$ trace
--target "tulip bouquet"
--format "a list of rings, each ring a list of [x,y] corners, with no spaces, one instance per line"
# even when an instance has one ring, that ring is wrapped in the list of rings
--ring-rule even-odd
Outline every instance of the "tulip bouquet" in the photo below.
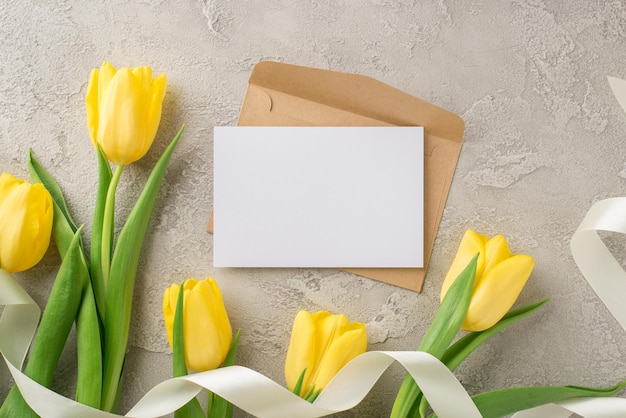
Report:
[[[418,348],[436,357],[452,371],[487,339],[543,306],[548,299],[510,310],[531,274],[535,262],[530,256],[522,254],[512,254],[504,237],[499,234],[491,238],[468,229],[462,239],[457,253],[442,285],[441,296],[442,301],[431,325]],[[546,404],[581,397],[601,397],[614,395],[626,386],[626,380],[610,388],[600,389],[575,386],[523,387],[504,389],[474,395],[472,399],[483,418],[499,417]],[[428,402],[411,376],[407,374],[398,393],[391,414],[391,418],[410,417],[435,417],[427,414]],[[470,332],[452,343],[460,329]]]
[[[511,310],[535,266],[532,257],[524,254],[512,254],[503,235],[497,235],[491,238],[468,229],[460,242],[459,249],[442,285],[440,306],[418,349],[433,356],[452,371],[487,339],[543,306],[547,299]],[[230,365],[238,342],[238,334],[231,346],[232,332],[218,287],[212,279],[208,278],[200,282],[192,278],[181,285],[173,285],[164,292],[163,310],[168,338],[173,350],[175,376],[185,376],[188,370],[202,371]],[[344,314],[331,314],[325,311],[312,313],[302,310],[295,317],[285,363],[285,377],[287,389],[313,405],[337,376],[367,351],[367,336],[364,323],[350,322]],[[496,418],[549,403],[564,401],[571,398],[612,396],[626,386],[624,380],[613,387],[601,389],[570,386],[532,387],[509,388],[475,395],[472,399],[481,417]],[[421,388],[415,382],[411,374],[407,374],[397,396],[390,417],[436,417],[435,413],[428,413],[429,403]],[[209,392],[209,417],[231,417],[233,405]],[[204,414],[198,400],[194,398],[175,413],[176,418],[201,418]],[[460,329],[468,333],[454,341]],[[302,408],[301,414],[312,416]]]
[[[98,184],[89,260],[81,235],[82,227],[77,227],[66,204],[61,190],[51,175],[38,163],[33,154],[29,154],[29,169],[34,182],[42,184],[29,185],[4,173],[0,179],[0,264],[3,271],[1,280],[12,280],[8,273],[25,270],[41,259],[52,235],[61,255],[62,261],[32,346],[25,374],[43,386],[49,386],[60,355],[74,322],[76,326],[78,369],[76,401],[98,409],[115,412],[121,391],[121,381],[129,330],[135,277],[141,248],[152,209],[169,160],[182,132],[182,128],[161,156],[115,241],[114,237],[116,190],[124,167],[144,156],[151,146],[158,129],[167,82],[164,74],[154,78],[149,67],[117,69],[105,62],[101,68],[92,71],[86,95],[86,110],[88,126],[98,160]],[[24,400],[15,385],[0,409],[0,417],[37,417]],[[115,172],[111,168],[110,163],[115,164]]]

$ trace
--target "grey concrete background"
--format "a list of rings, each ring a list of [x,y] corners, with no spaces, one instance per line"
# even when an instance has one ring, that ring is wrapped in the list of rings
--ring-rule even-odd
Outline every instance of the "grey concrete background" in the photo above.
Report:
[[[119,218],[124,218],[156,159],[183,122],[188,127],[171,163],[155,209],[141,260],[136,290],[122,411],[128,408],[155,384],[171,376],[171,357],[161,319],[161,293],[171,283],[190,277],[214,276],[222,288],[233,327],[242,331],[238,363],[258,370],[283,384],[282,371],[292,320],[299,309],[344,312],[353,320],[367,323],[371,350],[404,350],[416,347],[437,307],[440,286],[464,230],[470,227],[487,234],[503,233],[514,250],[534,255],[537,265],[519,303],[551,297],[552,301],[542,310],[482,346],[456,373],[470,393],[519,385],[575,385],[608,386],[626,378],[626,332],[619,327],[576,268],[569,250],[569,240],[593,201],[626,194],[626,116],[610,92],[606,75],[626,78],[626,3],[622,1],[475,0],[263,1],[190,0],[186,1],[5,1],[0,10],[0,169],[27,178],[26,152],[30,148],[61,184],[76,220],[84,224],[88,241],[96,184],[96,166],[84,118],[84,97],[90,70],[106,59],[117,66],[149,65],[168,76],[169,83],[160,130],[150,154],[125,171],[118,194]],[[212,237],[204,232],[212,203],[212,126],[235,124],[253,64],[265,59],[368,75],[459,114],[466,121],[465,141],[433,253],[423,293],[419,294],[334,270],[310,269],[262,270],[219,270],[211,266]],[[339,416],[380,417],[388,414],[403,372],[392,367],[360,406]],[[16,276],[39,303],[44,303],[60,260],[53,247],[38,267]],[[55,388],[62,393],[70,392],[74,365],[71,346],[63,359]],[[626,243],[622,236],[606,236],[621,264],[626,264]],[[1,368],[0,400],[7,394],[6,369]]]

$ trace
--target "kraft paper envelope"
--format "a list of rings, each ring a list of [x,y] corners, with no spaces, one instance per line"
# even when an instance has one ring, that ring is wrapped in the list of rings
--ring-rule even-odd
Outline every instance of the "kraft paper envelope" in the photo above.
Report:
[[[345,270],[352,273],[416,291],[421,291],[426,271],[461,148],[465,122],[456,115],[369,77],[274,62],[260,62],[253,69],[237,125],[245,126],[424,126],[424,268],[362,268]],[[213,213],[207,227],[208,232],[213,232]]]

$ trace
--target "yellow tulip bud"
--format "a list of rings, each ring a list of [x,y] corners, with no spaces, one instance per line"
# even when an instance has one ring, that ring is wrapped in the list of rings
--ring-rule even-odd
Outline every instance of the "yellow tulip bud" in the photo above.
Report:
[[[152,145],[161,118],[162,104],[166,88],[166,76],[162,74],[153,79],[151,67],[122,68],[118,71],[110,64],[105,62],[100,69],[94,69],[91,74],[86,96],[86,112],[89,131],[94,145],[99,144],[109,161],[118,165],[126,165],[143,157]]]
[[[201,281],[194,279],[189,279],[184,282],[183,297],[183,328],[185,356],[187,368],[194,371],[203,371],[215,369],[224,361],[232,343],[232,330],[218,285],[212,278],[207,278]],[[164,320],[170,347],[173,347],[173,329],[177,300],[181,285],[174,284],[164,292],[163,307]]]
[[[482,331],[495,325],[509,310],[516,301],[531,273],[534,266],[533,258],[524,254],[512,254],[505,239],[502,235],[497,235],[489,239],[486,235],[478,234],[472,230],[467,230],[462,239],[457,253],[443,283],[441,293],[442,300],[450,286],[475,255],[479,254],[472,296],[467,315],[461,328],[470,331]]]
[[[22,271],[31,268],[42,259],[49,246],[53,217],[53,205],[51,196],[45,187],[41,184],[31,184],[23,180],[19,180],[6,172],[0,175],[0,267],[10,273]]]
[[[344,365],[367,350],[367,337],[364,324],[356,322],[349,322],[347,317],[342,314],[332,315],[325,311],[321,311],[313,314],[303,310],[297,314],[294,322],[285,365],[285,373],[287,386],[293,391],[302,373],[306,370],[299,395],[303,396],[311,389],[315,391],[323,389]]]

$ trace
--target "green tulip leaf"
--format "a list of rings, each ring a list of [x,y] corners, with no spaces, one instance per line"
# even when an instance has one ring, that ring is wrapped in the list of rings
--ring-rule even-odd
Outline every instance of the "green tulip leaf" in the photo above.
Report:
[[[478,408],[481,414],[485,418],[493,418],[502,417],[520,411],[551,403],[562,401],[573,398],[588,397],[607,397],[615,395],[626,386],[626,380],[612,387],[606,388],[592,388],[577,386],[549,386],[523,387],[503,389],[484,393],[473,396],[472,399]],[[431,414],[428,418],[435,418],[436,414]]]
[[[465,269],[459,275],[444,298],[427,332],[417,350],[427,352],[438,358],[442,356],[458,332],[467,314],[471,299],[477,263],[478,255],[477,253]]]
[[[52,382],[53,375],[75,319],[79,306],[83,284],[87,282],[86,271],[83,267],[83,258],[80,248],[80,235],[82,231],[82,226],[76,232],[60,267],[50,293],[35,337],[30,352],[29,359],[24,371],[27,376],[44,386],[49,387]],[[28,407],[17,388],[14,384],[0,410],[0,417],[4,418],[15,417],[25,418],[38,416]]]
[[[308,402],[313,403],[317,398],[321,392],[323,390],[319,389],[318,389],[313,392],[314,393],[308,394],[309,395],[305,398]]]
[[[454,281],[442,302],[427,332],[417,350],[429,353],[438,358],[443,355],[458,332],[467,313],[471,299],[477,263],[478,255],[477,253],[470,262]],[[397,395],[391,414],[391,418],[412,417],[419,416],[419,408],[421,391],[411,376],[407,373]]]
[[[79,299],[80,304],[76,320],[78,374],[77,378],[76,401],[99,409],[100,403],[102,377],[102,360],[100,330],[100,319],[97,314],[92,288],[89,278],[88,264],[78,238],[79,263],[75,263],[71,270],[75,270],[76,278],[82,278],[83,282],[78,284],[82,287],[82,295]],[[63,260],[74,242],[77,229],[73,221],[60,188],[54,180],[38,162],[30,150],[29,155],[29,167],[33,181],[42,182],[53,198],[54,215],[52,233],[60,254]]]
[[[490,328],[479,332],[472,332],[466,335],[449,347],[441,358],[441,361],[446,364],[451,371],[454,371],[462,361],[466,358],[477,348],[483,343],[494,335],[505,329],[516,322],[537,310],[551,299],[546,299],[538,302],[528,304],[516,309],[510,310],[500,321]]]
[[[76,401],[99,409],[100,403],[102,376],[102,360],[100,330],[100,319],[97,313],[91,284],[89,280],[89,269],[79,237],[79,262],[71,268],[77,273],[76,278],[82,278],[80,304],[76,320],[78,374],[77,378]],[[77,230],[59,186],[49,174],[38,162],[31,151],[29,151],[29,169],[34,182],[42,182],[53,198],[54,213],[52,233],[60,255],[64,259],[73,242]]]
[[[72,227],[59,206],[56,201],[53,200],[53,216],[52,235],[60,256],[63,259],[69,248],[73,239],[75,231],[72,230]],[[85,258],[85,266],[87,262]]]
[[[466,359],[474,350],[491,337],[535,311],[549,301],[549,298],[538,302],[531,303],[509,311],[500,321],[490,328],[486,330],[478,332],[472,332],[466,335],[449,347],[441,358],[441,360],[452,372],[456,369],[464,359]],[[423,397],[420,400],[419,412],[420,416],[424,416],[429,402]]]
[[[228,418],[232,417],[233,412],[233,408],[232,404],[223,398],[218,395],[214,393],[209,391],[208,394],[209,399],[208,403],[209,404],[207,417],[212,418]]]
[[[64,257],[73,239],[77,229],[68,209],[62,192],[59,186],[49,173],[43,168],[33,155],[32,150],[29,149],[28,164],[31,177],[34,182],[42,183],[51,195],[54,211],[52,233],[61,258]]]
[[[72,230],[72,234],[76,232],[77,228],[72,218],[66,203],[61,189],[57,183],[53,178],[40,164],[33,155],[32,150],[29,149],[28,162],[29,170],[33,181],[42,183],[49,192],[54,202],[58,205],[61,212],[64,216]]]
[[[308,368],[304,368],[297,381],[292,392],[297,395],[300,396],[300,394],[302,391],[302,386],[307,369]]]
[[[154,168],[142,192],[127,219],[119,235],[111,263],[110,275],[106,291],[105,330],[105,337],[103,388],[102,408],[107,411],[113,410],[124,361],[128,339],[135,281],[139,257],[152,210],[169,161],[184,129],[184,125],[166,149]]]
[[[102,363],[101,324],[98,314],[91,281],[86,280],[82,294],[81,302],[76,321],[77,359],[77,376],[76,401],[97,409],[99,409],[101,401],[102,381]],[[85,276],[87,272],[85,269]]]
[[[82,293],[83,285],[88,281],[87,272],[82,262],[82,255],[79,244],[82,226],[77,230],[73,240],[59,269],[45,307],[36,337],[31,350],[31,357],[25,370],[38,374],[41,378],[39,382],[48,386],[52,380],[52,375],[77,314]]]

